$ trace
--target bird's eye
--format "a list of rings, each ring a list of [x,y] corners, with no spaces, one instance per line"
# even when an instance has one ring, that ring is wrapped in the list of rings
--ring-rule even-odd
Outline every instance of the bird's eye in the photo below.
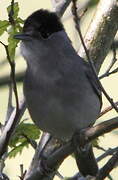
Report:
[[[45,26],[40,25],[40,26],[37,27],[37,30],[44,39],[48,38],[50,35],[50,34]]]

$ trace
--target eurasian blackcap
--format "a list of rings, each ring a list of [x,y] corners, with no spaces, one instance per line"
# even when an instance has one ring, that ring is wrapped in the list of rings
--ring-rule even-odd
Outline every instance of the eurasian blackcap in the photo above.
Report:
[[[75,132],[88,127],[92,126],[96,120],[100,112],[101,104],[101,93],[98,86],[94,76],[88,63],[83,60],[77,53],[73,47],[69,38],[68,37],[60,20],[55,13],[42,9],[35,12],[27,18],[24,25],[22,34],[15,35],[15,38],[22,40],[21,45],[21,53],[25,59],[27,63],[27,68],[25,76],[24,85],[24,94],[26,99],[27,107],[32,119],[39,128],[49,133],[53,136],[64,141],[67,141],[71,139]]]

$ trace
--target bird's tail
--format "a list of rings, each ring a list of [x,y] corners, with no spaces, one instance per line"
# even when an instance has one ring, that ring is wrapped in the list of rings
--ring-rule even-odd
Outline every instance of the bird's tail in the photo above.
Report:
[[[75,153],[75,157],[77,165],[81,174],[84,176],[90,175],[92,176],[96,176],[96,175],[98,171],[98,166],[96,160],[94,156],[93,149],[91,144],[87,144],[85,148],[81,149],[77,149]]]

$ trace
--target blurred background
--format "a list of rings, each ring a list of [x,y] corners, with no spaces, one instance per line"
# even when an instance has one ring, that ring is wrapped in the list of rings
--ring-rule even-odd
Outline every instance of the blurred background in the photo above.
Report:
[[[6,114],[8,99],[8,85],[4,82],[7,82],[10,71],[10,68],[8,63],[6,59],[6,53],[4,48],[0,43],[0,122],[4,122]],[[32,159],[34,152],[33,147],[28,147],[30,148],[25,148],[22,153],[23,154],[19,154],[14,158],[7,159],[5,166],[4,172],[13,180],[17,180],[19,179],[20,171],[20,164],[23,164],[25,170],[26,169],[28,168]],[[31,13],[38,9],[42,8],[52,10],[52,5],[50,0],[38,1],[40,0],[31,0],[29,1],[25,0],[22,0],[18,1],[20,9],[19,14],[19,16],[23,19],[27,18]],[[62,20],[64,24],[66,31],[71,39],[74,47],[77,51],[79,49],[80,45],[80,41],[77,33],[75,30],[74,24],[72,16],[69,16],[70,12],[69,7],[68,9],[64,16]],[[102,80],[102,83],[109,95],[116,101],[118,100],[118,74],[116,73]],[[118,131],[116,130],[99,138],[99,145],[105,148],[106,149],[116,147],[118,142],[117,140],[118,138]],[[19,79],[20,81],[17,83],[18,87],[19,98],[23,97],[22,96],[22,78],[20,79],[20,78],[26,67],[25,61],[23,59],[20,55],[19,46],[17,49],[15,61],[16,61],[16,73],[19,74]],[[81,21],[81,27],[83,35],[86,33],[88,26],[91,21],[94,14],[96,10],[96,0],[91,0],[91,5],[88,9]],[[60,168],[60,173],[64,176],[70,176],[74,175],[77,171],[77,168],[74,160],[72,157],[68,157]],[[0,20],[3,20],[8,19],[8,16],[6,8],[10,5],[11,1],[9,0],[4,0],[0,1]],[[103,74],[109,65],[112,58],[112,52],[110,52],[101,68],[100,74]],[[100,118],[96,123],[100,122],[104,120],[107,120],[118,115],[116,113],[113,109],[105,115]],[[118,168],[115,168],[111,173],[113,180],[117,180],[118,178]],[[6,44],[7,44],[7,33],[4,33],[4,35],[0,37],[0,40]],[[96,157],[100,156],[103,152],[104,151],[98,150],[95,147],[95,153]],[[103,109],[109,105],[108,101],[103,97]],[[108,158],[105,159],[98,164],[102,167],[106,161],[107,162]],[[23,117],[23,118],[27,118],[28,117],[30,119],[28,114],[27,111]],[[115,66],[118,67],[118,61]],[[55,177],[55,180],[58,180],[58,177]]]

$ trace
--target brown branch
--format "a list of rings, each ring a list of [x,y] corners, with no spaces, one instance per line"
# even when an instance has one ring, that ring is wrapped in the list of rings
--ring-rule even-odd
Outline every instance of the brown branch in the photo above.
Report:
[[[84,140],[87,142],[91,141],[100,136],[106,133],[110,132],[115,129],[118,128],[118,117],[115,117],[111,119],[103,122],[85,131],[85,137],[89,140]]]
[[[115,165],[118,161],[118,150],[110,159],[105,165],[101,168],[96,177],[96,180],[104,180],[113,169]]]
[[[106,150],[106,152],[102,154],[102,155],[97,158],[97,162],[98,162],[107,157],[108,156],[114,155],[114,152],[115,154],[118,150],[118,147],[115,148],[111,149],[113,148],[108,148],[110,149]]]
[[[85,129],[80,132],[79,132],[77,136],[78,140],[80,146],[83,146],[96,138],[106,133],[107,133],[116,128],[118,128],[118,117],[114,118],[110,119],[112,120],[106,121],[95,126],[90,128]],[[50,146],[49,149],[52,148],[52,152],[51,154],[46,152],[47,154],[45,163],[49,170],[54,168],[54,169],[51,173],[51,177],[53,177],[55,173],[55,169],[59,164],[63,162],[63,161],[68,155],[72,154],[75,150],[75,146],[73,146],[71,141],[69,142],[68,142],[61,147],[56,149],[56,151],[54,151],[53,147]],[[33,164],[31,164],[31,168],[32,170],[29,169],[29,173],[27,174],[28,176],[23,180],[40,180],[38,179],[45,180],[47,176],[49,179],[50,175],[50,172],[47,173],[47,175],[43,174],[42,173],[42,169],[40,157],[38,152],[39,152],[38,148],[35,157],[34,159],[33,157]],[[44,150],[47,151],[47,149]]]
[[[78,138],[79,145],[83,146],[103,134],[107,133],[116,128],[118,128],[118,117],[117,117],[115,118],[114,118],[108,121],[101,123],[100,124],[95,126],[96,127],[89,128],[82,131],[80,133],[77,138]],[[50,156],[49,157],[47,160],[46,165],[47,163],[48,167],[55,167],[57,162],[58,164],[59,162],[64,160],[67,156],[71,154],[75,151],[75,147],[72,146],[71,142],[69,142],[60,148]]]
[[[105,114],[114,108],[111,106],[109,106],[107,107],[102,111],[100,113],[99,117],[103,116]],[[114,103],[116,104],[114,105],[118,106],[118,101]]]
[[[102,79],[109,76],[118,72],[118,67],[116,68],[112,71],[110,72],[106,72],[98,78],[101,79]]]
[[[113,66],[116,62],[117,61],[116,54],[116,48],[114,43],[113,43],[111,48],[113,53],[113,57],[111,63],[108,68],[106,72],[106,73],[110,71]]]
[[[118,67],[114,69],[114,70],[110,72],[111,68],[113,67],[117,60],[116,55],[116,48],[114,43],[113,42],[112,47],[113,57],[109,66],[105,73],[98,78],[101,79],[105,77],[109,77],[108,76],[117,72],[118,72]]]
[[[46,174],[44,173],[43,168],[41,165],[41,160],[42,156],[41,158],[42,150],[43,150],[45,146],[48,141],[49,137],[49,134],[47,133],[45,134],[44,132],[39,143],[35,152],[35,154],[33,158],[29,169],[25,175],[24,180],[41,180],[39,179],[44,180],[46,178],[50,178],[47,176],[50,176],[50,173],[46,173]],[[54,177],[55,172],[51,174],[53,174]],[[48,152],[50,150],[47,150],[47,154]]]

